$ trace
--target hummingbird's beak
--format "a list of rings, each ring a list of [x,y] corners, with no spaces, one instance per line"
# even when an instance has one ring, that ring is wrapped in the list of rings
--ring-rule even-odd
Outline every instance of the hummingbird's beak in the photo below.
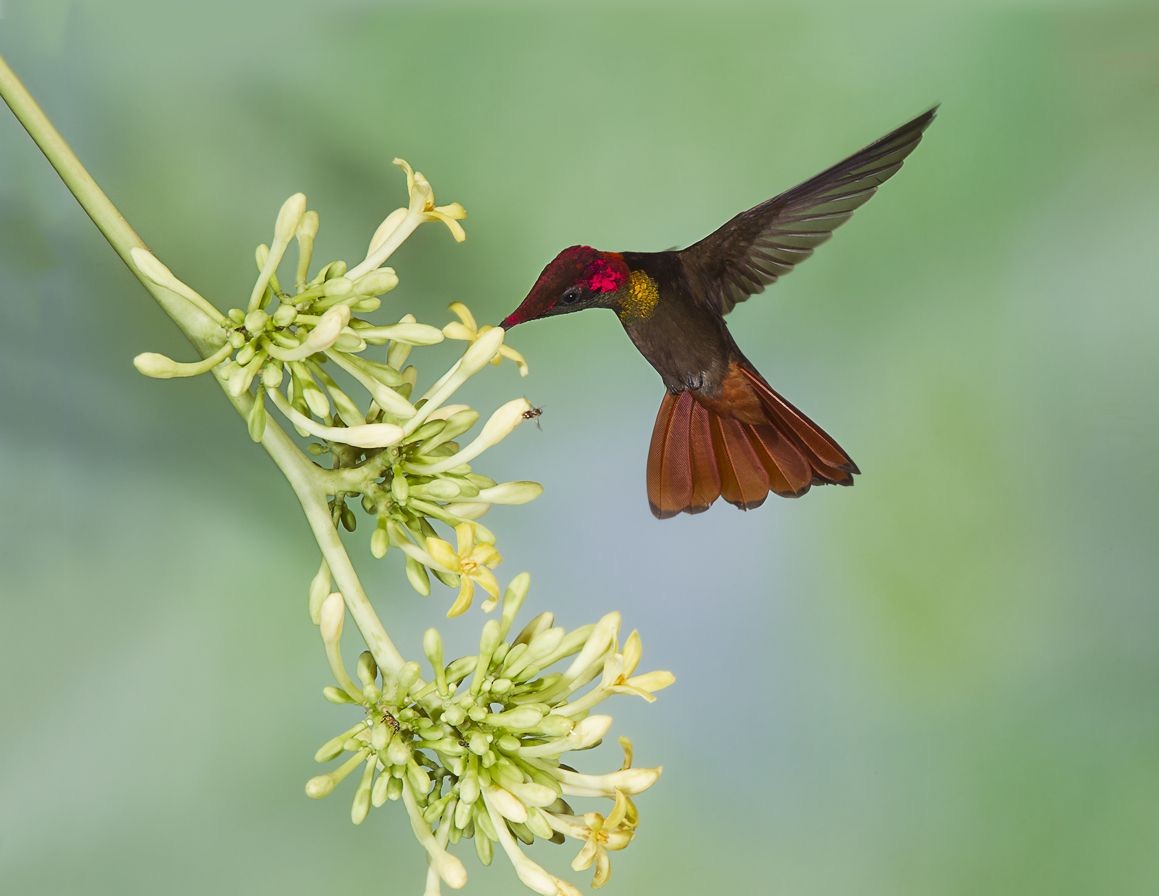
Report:
[[[521,313],[522,305],[506,317],[499,325],[503,329],[507,330],[519,324],[524,322],[528,319],[525,314]]]

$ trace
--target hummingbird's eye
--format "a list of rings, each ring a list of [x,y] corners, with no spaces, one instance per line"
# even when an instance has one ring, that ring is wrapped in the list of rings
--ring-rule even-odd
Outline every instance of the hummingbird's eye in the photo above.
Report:
[[[577,286],[572,286],[563,292],[560,298],[560,303],[567,305],[573,304],[582,297],[582,289]]]

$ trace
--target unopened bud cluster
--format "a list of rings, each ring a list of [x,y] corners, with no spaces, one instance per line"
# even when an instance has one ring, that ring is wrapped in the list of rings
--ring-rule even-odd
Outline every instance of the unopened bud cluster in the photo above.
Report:
[[[305,788],[309,797],[325,797],[345,778],[357,772],[351,819],[360,824],[373,807],[400,800],[431,863],[426,896],[439,893],[439,881],[458,889],[467,881],[464,866],[447,848],[470,838],[482,863],[490,864],[497,848],[508,856],[523,884],[545,896],[576,893],[575,888],[532,861],[521,848],[539,839],[562,843],[569,837],[583,844],[572,866],[576,871],[595,867],[594,885],[601,886],[611,874],[608,852],[625,848],[634,836],[639,817],[631,797],[649,788],[659,777],[661,768],[632,768],[630,743],[622,739],[627,759],[620,769],[597,775],[581,773],[564,764],[565,754],[598,746],[610,728],[612,717],[591,712],[613,693],[634,694],[648,699],[674,680],[668,671],[636,675],[641,639],[635,632],[621,645],[617,612],[570,632],[554,625],[552,613],[538,615],[513,637],[509,632],[528,591],[529,577],[521,573],[504,593],[502,613],[484,624],[477,654],[446,661],[439,632],[429,629],[422,645],[434,677],[424,681],[418,663],[408,661],[396,675],[381,671],[367,651],[358,658],[355,677],[348,674],[337,648],[345,613],[341,594],[332,594],[321,604],[321,632],[337,685],[324,692],[332,702],[359,705],[366,716],[319,748],[317,761],[343,760],[335,770],[311,779]],[[607,814],[576,811],[571,800],[598,797],[612,802]]]
[[[334,524],[352,530],[357,526],[356,504],[375,518],[370,551],[379,558],[396,546],[405,556],[407,579],[420,594],[429,594],[431,575],[458,591],[450,616],[469,608],[477,585],[487,593],[488,607],[498,599],[499,587],[492,570],[500,560],[492,531],[477,521],[495,504],[526,504],[543,491],[535,482],[498,482],[472,470],[471,462],[522,424],[532,408],[525,398],[513,399],[497,409],[474,435],[480,414],[468,406],[448,402],[466,381],[487,366],[508,357],[526,376],[527,366],[520,354],[504,344],[504,330],[480,326],[461,302],[450,306],[458,319],[440,329],[404,315],[395,323],[379,326],[358,316],[379,309],[382,297],[400,282],[394,269],[383,265],[424,220],[442,222],[459,242],[463,239],[461,205],[436,206],[429,182],[400,159],[395,161],[408,175],[409,205],[389,214],[372,237],[365,259],[353,267],[335,260],[309,275],[319,218],[300,193],[289,198],[278,213],[272,242],[256,249],[258,276],[245,307],[234,308],[223,315],[146,250],[133,249],[133,260],[143,277],[192,302],[221,326],[221,346],[202,361],[184,364],[151,352],[134,359],[139,371],[154,377],[192,376],[214,370],[232,395],[253,394],[247,417],[251,438],[263,439],[270,407],[276,408],[301,436],[315,439],[310,453],[331,458],[330,476],[324,480]],[[412,349],[448,339],[466,341],[465,353],[421,395],[415,396],[418,372],[409,362]],[[292,242],[298,247],[291,289],[278,276]],[[455,545],[440,536],[434,524],[444,524]]]

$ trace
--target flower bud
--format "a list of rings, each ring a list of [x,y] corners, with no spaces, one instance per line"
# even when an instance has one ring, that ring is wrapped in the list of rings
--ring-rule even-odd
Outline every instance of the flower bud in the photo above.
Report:
[[[341,636],[345,614],[345,606],[340,592],[333,592],[323,601],[320,611],[320,631],[323,641],[330,643],[337,642]]]
[[[485,866],[491,866],[494,856],[493,847],[493,840],[476,832],[474,839],[473,837],[477,855],[481,863]]]
[[[388,774],[383,773],[378,776],[372,786],[371,797],[372,805],[377,808],[385,804],[388,798],[388,787],[391,780],[395,780]]]
[[[490,713],[487,717],[488,724],[501,728],[512,730],[526,730],[540,726],[544,719],[544,712],[531,706],[523,706],[497,713]]]
[[[279,211],[275,225],[275,243],[288,243],[298,229],[306,212],[307,198],[300,192],[294,194],[285,201]]]
[[[526,399],[520,398],[508,402],[494,412],[484,427],[478,439],[489,446],[496,444],[523,422],[523,413],[531,408]]]
[[[479,501],[492,504],[511,505],[519,505],[527,503],[539,497],[543,492],[543,487],[540,483],[529,481],[514,481],[503,483],[490,488],[481,489],[477,497]]]
[[[311,581],[309,588],[309,613],[311,621],[316,625],[320,623],[320,615],[322,603],[330,593],[331,585],[331,576],[328,564],[324,560]]]
[[[269,315],[264,311],[260,309],[255,309],[246,314],[244,321],[245,329],[253,336],[259,335],[264,329],[269,320]],[[239,363],[243,363],[239,359]]]
[[[411,758],[411,751],[401,736],[396,734],[391,740],[386,748],[386,758],[388,763],[393,766],[404,766]]]
[[[135,367],[141,374],[154,378],[171,378],[181,376],[179,363],[163,354],[148,352],[134,356],[133,363]]]
[[[442,637],[438,630],[432,627],[427,630],[424,634],[423,641],[423,646],[424,652],[433,669],[437,672],[444,668],[443,657],[443,642]]]
[[[430,593],[430,581],[427,568],[421,564],[418,560],[413,557],[408,556],[405,565],[405,570],[407,578],[414,590],[422,596],[428,596]]]
[[[392,290],[398,285],[399,279],[394,269],[389,267],[385,267],[370,272],[358,278],[353,284],[354,292],[362,295],[377,296]]]
[[[355,793],[351,810],[351,821],[356,825],[361,824],[366,818],[370,809],[374,763],[367,763],[363,776]]]
[[[372,727],[370,741],[372,747],[376,753],[381,753],[387,746],[390,741],[391,731],[385,722],[379,721]]]
[[[471,344],[459,362],[459,372],[464,378],[472,376],[484,368],[497,354],[503,342],[504,332],[500,327],[488,331]]]
[[[508,791],[496,786],[491,786],[485,789],[485,795],[488,805],[494,808],[500,815],[509,820],[519,823],[526,821],[527,817],[527,807],[517,798]]]
[[[537,725],[533,726],[536,731],[550,738],[566,736],[574,729],[574,721],[564,716],[551,714],[544,717]]]
[[[406,764],[406,768],[407,780],[416,793],[423,795],[427,794],[431,789],[433,783],[427,773],[412,757]]]
[[[400,700],[406,697],[410,690],[418,680],[421,672],[418,662],[413,661],[409,661],[403,665],[399,672],[396,681],[396,687]]]
[[[275,389],[280,386],[283,376],[283,372],[282,365],[277,362],[267,362],[262,369],[262,386],[266,389]]]
[[[343,752],[344,746],[348,738],[348,734],[344,733],[331,739],[321,746],[316,752],[314,756],[315,761],[320,762],[328,762],[338,757]]]
[[[312,799],[320,799],[330,794],[334,790],[335,784],[334,778],[328,774],[312,777],[307,783],[305,789],[306,795]]]
[[[390,545],[388,536],[385,527],[380,523],[373,532],[371,537],[370,548],[372,555],[377,559],[382,559],[387,553]]]
[[[356,674],[364,687],[371,687],[377,682],[378,668],[372,654],[367,650],[360,653],[356,663]]]

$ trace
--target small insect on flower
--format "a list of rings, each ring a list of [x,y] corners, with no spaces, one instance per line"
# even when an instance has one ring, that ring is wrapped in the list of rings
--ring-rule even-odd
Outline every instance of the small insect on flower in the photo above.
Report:
[[[522,415],[524,420],[535,420],[537,428],[542,429],[539,419],[543,413],[543,409],[540,407],[531,406],[528,410],[524,411]]]

